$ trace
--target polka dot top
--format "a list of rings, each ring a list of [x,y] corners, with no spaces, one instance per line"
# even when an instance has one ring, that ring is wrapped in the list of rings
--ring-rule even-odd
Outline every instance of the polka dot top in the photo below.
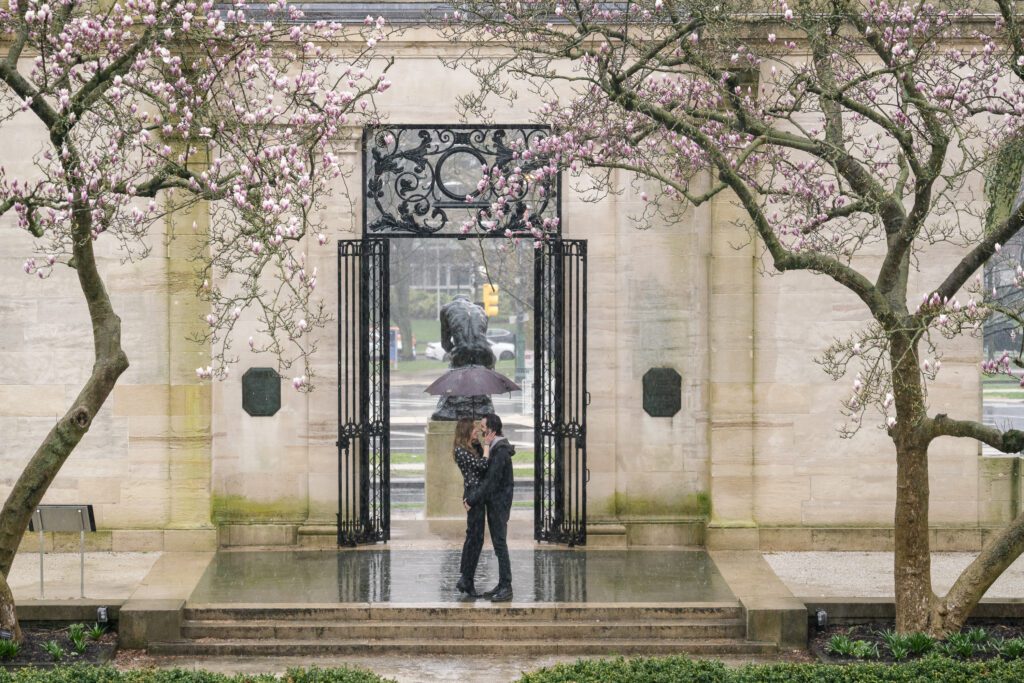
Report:
[[[461,447],[454,448],[454,458],[464,478],[464,486],[466,490],[478,486],[486,471],[488,463],[487,459],[482,455],[475,452]]]

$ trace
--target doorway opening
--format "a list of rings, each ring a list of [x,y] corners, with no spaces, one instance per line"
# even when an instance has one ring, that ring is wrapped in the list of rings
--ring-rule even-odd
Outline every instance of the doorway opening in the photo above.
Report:
[[[533,509],[534,539],[580,546],[586,539],[586,369],[586,241],[561,238],[560,189],[557,175],[533,186],[527,194],[505,198],[502,211],[493,214],[497,195],[478,180],[486,169],[535,171],[521,154],[546,130],[527,126],[390,126],[363,132],[363,238],[339,241],[338,378],[339,405],[338,538],[339,546],[388,541],[392,517],[418,513],[415,502],[396,494],[416,477],[418,444],[434,403],[422,390],[446,369],[436,312],[457,293],[493,306],[489,327],[499,369],[524,387],[522,394],[495,398],[495,409],[511,427],[507,434],[523,455],[516,459],[517,501]]]
[[[517,451],[513,461],[515,481],[514,511],[532,510],[534,493],[533,352],[533,269],[534,249],[532,243],[469,239],[444,240],[418,237],[391,240],[389,252],[390,303],[390,499],[392,520],[425,518],[426,425],[437,405],[437,397],[425,393],[426,388],[448,368],[449,358],[441,343],[440,308],[459,295],[483,305],[488,314],[487,338],[496,359],[495,370],[514,380],[523,390],[491,397],[495,411],[503,420],[505,434]]]

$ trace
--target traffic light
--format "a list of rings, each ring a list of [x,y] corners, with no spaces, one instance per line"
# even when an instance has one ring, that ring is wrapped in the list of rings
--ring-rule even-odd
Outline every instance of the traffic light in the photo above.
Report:
[[[498,303],[498,285],[488,283],[483,285],[483,300],[485,313],[489,317],[493,317],[497,316],[499,312]]]

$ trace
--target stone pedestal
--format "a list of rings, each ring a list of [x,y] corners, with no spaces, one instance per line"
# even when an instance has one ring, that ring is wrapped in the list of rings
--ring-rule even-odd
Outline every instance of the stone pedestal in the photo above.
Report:
[[[463,480],[452,454],[456,422],[430,420],[426,426],[425,484],[426,518],[465,518],[465,511],[462,503],[463,489]]]

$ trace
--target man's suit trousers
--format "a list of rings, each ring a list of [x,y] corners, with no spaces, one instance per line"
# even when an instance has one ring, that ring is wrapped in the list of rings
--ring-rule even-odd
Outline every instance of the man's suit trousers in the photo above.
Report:
[[[511,566],[507,542],[507,526],[510,516],[511,508],[503,505],[493,505],[489,503],[486,505],[487,517],[487,522],[494,551],[498,561],[499,573],[499,579],[498,586],[511,588],[512,579]]]
[[[462,551],[460,570],[461,577],[467,582],[473,582],[484,541],[485,509],[483,503],[470,508],[467,514],[467,524],[466,535]]]

